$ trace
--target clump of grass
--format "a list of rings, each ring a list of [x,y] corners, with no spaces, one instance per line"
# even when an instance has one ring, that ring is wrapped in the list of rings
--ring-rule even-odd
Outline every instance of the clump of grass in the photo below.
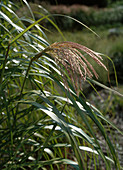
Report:
[[[52,23],[60,33],[59,29],[55,24],[47,15],[42,17],[38,21],[34,21],[34,17],[29,4],[25,1],[32,15],[33,19],[25,19],[31,26],[26,27],[20,18],[14,13],[11,2],[7,1],[4,6],[2,2],[1,4],[0,18],[1,22],[1,44],[0,49],[1,56],[0,60],[1,64],[0,81],[0,152],[0,165],[2,169],[56,169],[54,168],[61,169],[60,163],[67,169],[67,164],[81,170],[88,168],[88,156],[90,161],[94,163],[95,168],[99,168],[101,164],[96,164],[95,157],[100,156],[104,163],[106,168],[109,169],[113,166],[120,169],[119,161],[113,145],[108,135],[107,130],[101,122],[104,121],[122,134],[119,129],[118,129],[99,112],[95,107],[88,103],[80,96],[73,92],[74,87],[68,82],[68,89],[65,88],[65,82],[71,80],[75,85],[75,89],[80,90],[78,85],[80,80],[84,81],[89,77],[91,81],[93,75],[98,79],[98,74],[92,65],[86,58],[87,55],[98,65],[107,70],[100,55],[86,47],[76,43],[70,42],[64,42],[54,43],[50,45],[47,41],[45,35],[39,22],[46,19]],[[98,138],[96,134],[99,130],[105,141],[105,145],[107,148],[106,156],[101,145],[102,141]],[[60,87],[62,94],[60,95],[54,88],[54,81]],[[81,119],[78,122],[75,118],[75,110]],[[66,154],[66,150],[72,150],[72,157]],[[95,124],[96,128],[94,129],[92,124]],[[90,151],[92,154],[86,154]],[[25,84],[26,79],[27,80],[26,87]],[[62,79],[66,78],[63,82]],[[93,153],[94,161],[92,158]]]

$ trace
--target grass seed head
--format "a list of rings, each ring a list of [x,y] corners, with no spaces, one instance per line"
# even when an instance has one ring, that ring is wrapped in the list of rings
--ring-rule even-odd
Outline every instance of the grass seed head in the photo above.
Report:
[[[91,57],[97,64],[101,66],[106,70],[107,70],[106,66],[103,64],[101,60],[103,60],[101,56],[97,53],[90,49],[84,46],[77,43],[65,41],[66,42],[60,42],[52,44],[50,46],[46,52],[50,54],[54,59],[60,68],[61,73],[62,71],[63,78],[67,85],[68,78],[65,71],[66,70],[68,75],[72,82],[78,94],[79,88],[82,89],[82,84],[81,86],[82,81],[86,81],[86,77],[92,78],[93,76],[93,75],[98,79],[99,76],[92,65],[82,53],[83,52],[87,55]]]

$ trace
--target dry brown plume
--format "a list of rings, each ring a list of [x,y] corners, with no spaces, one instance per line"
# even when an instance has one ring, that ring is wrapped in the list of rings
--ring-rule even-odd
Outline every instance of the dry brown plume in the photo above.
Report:
[[[54,59],[60,68],[63,68],[59,70],[61,71],[62,70],[62,76],[66,83],[67,81],[67,79],[65,69],[68,73],[68,74],[77,92],[80,89],[82,89],[82,85],[81,84],[84,79],[85,82],[86,78],[87,77],[92,78],[94,74],[94,76],[98,79],[98,75],[94,68],[91,64],[82,53],[83,52],[89,56],[99,65],[103,67],[104,67],[105,70],[107,70],[106,66],[101,62],[102,58],[98,53],[84,46],[77,43],[65,41],[66,42],[61,42],[55,43],[49,46],[51,47],[45,52],[48,53],[54,58]],[[65,70],[63,70],[64,67]]]

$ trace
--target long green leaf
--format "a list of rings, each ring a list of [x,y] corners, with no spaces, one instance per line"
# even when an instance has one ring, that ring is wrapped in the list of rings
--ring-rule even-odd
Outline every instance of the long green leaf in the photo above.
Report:
[[[87,78],[89,81],[103,88],[116,94],[122,97],[123,97],[123,94],[120,93],[115,90],[110,88],[99,82],[95,80],[88,78]]]
[[[34,26],[43,20],[49,17],[49,15],[48,15],[46,16],[45,16],[40,19],[36,21],[32,24],[29,26],[23,31],[14,38],[10,43],[10,46],[12,44],[24,34],[28,31]]]

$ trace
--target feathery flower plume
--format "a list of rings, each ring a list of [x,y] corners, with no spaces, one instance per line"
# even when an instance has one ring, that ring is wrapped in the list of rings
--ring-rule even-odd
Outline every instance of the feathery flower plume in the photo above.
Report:
[[[85,81],[87,76],[92,79],[93,75],[98,79],[98,75],[94,68],[84,55],[80,52],[84,52],[94,60],[97,64],[101,66],[106,70],[107,70],[106,66],[101,62],[102,58],[99,54],[88,48],[84,46],[77,43],[65,41],[66,42],[60,42],[52,44],[50,46],[46,51],[46,53],[49,53],[54,59],[60,68],[62,68],[60,71],[61,71],[66,84],[68,79],[65,71],[66,70],[74,86],[76,91],[78,92],[79,88],[82,89],[82,84],[81,86],[82,81]],[[62,69],[64,68],[65,70],[64,70]]]

